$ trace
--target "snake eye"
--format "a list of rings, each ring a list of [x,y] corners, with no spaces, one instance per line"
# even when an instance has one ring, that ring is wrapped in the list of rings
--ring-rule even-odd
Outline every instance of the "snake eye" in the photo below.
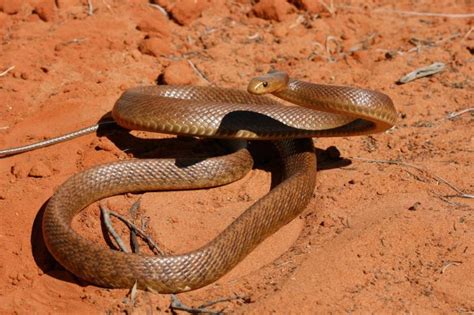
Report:
[[[267,81],[263,81],[262,83],[263,87],[266,87],[264,88],[268,87],[268,82]]]

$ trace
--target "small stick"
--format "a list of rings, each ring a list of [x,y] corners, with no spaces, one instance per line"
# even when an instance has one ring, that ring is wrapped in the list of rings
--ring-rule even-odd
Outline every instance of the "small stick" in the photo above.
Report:
[[[127,225],[131,230],[135,230],[136,233],[141,236],[150,247],[157,255],[164,256],[165,254],[154,241],[154,240],[143,231],[140,229],[134,224],[124,217],[112,211],[109,211],[109,214],[117,218]]]
[[[330,1],[329,5],[324,2],[323,0],[319,0],[319,2],[330,14],[332,17],[335,13],[336,11],[335,9],[334,2],[335,1],[331,0]]]
[[[90,16],[92,16],[94,12],[94,8],[93,5],[92,0],[88,0],[88,10],[87,14]]]
[[[434,45],[440,44],[454,39],[460,37],[462,34],[458,32],[457,32],[453,34],[447,37],[448,38],[443,38],[439,40],[435,41]]]
[[[457,32],[445,38],[443,38],[434,42],[432,41],[425,41],[417,40],[414,38],[409,41],[413,44],[417,47],[410,48],[407,52],[408,53],[415,51],[419,51],[422,47],[435,47],[445,42],[447,42],[461,36],[461,33]]]
[[[423,77],[430,76],[437,73],[442,72],[445,68],[445,64],[440,62],[436,62],[426,67],[419,68],[407,74],[395,82],[398,84],[404,84]]]
[[[351,53],[353,53],[357,51],[364,50],[368,49],[369,45],[378,34],[377,32],[373,32],[375,33],[370,33],[367,37],[350,48],[349,48],[348,52]]]
[[[254,34],[246,37],[249,39],[250,40],[255,40],[261,38],[260,34],[258,32]]]
[[[337,59],[332,56],[341,52],[342,51],[341,44],[337,38],[334,36],[330,35],[326,37],[325,46],[326,50],[326,54],[329,56],[327,58],[329,62],[333,62]],[[334,53],[331,53],[331,50],[329,46],[329,42],[333,42],[337,45],[336,46]]]
[[[393,10],[380,8],[373,11],[373,12],[380,13],[394,13],[402,15],[411,16],[415,16],[436,17],[457,18],[472,18],[474,17],[474,13],[457,14],[445,13],[420,12],[413,11]]]
[[[87,40],[87,38],[75,38],[69,41],[64,42],[64,45],[74,44],[78,44],[82,42]]]
[[[109,233],[111,234],[121,251],[128,253],[130,252],[126,247],[123,241],[114,228],[111,222],[110,215],[112,212],[104,205],[100,205],[99,208],[100,208],[104,223]]]
[[[450,113],[447,115],[447,119],[452,119],[465,113],[474,111],[474,107],[470,107],[472,108],[469,108],[462,110],[458,112],[454,112]]]
[[[433,178],[438,181],[443,183],[449,187],[457,193],[457,195],[450,195],[446,197],[459,197],[463,198],[474,199],[474,195],[465,193],[449,182],[443,178],[439,176],[429,173],[428,170],[422,168],[413,164],[408,163],[398,160],[377,160],[355,157],[350,158],[356,160],[357,160],[369,163],[382,163],[402,166],[409,167],[416,169],[421,172],[425,172],[429,174]]]
[[[132,250],[135,253],[139,253],[140,249],[139,248],[138,240],[137,239],[137,235],[136,231],[132,229],[130,233],[131,244]],[[137,210],[139,209],[141,200],[140,197],[138,200],[133,203],[131,208],[129,209],[130,215],[131,213],[132,220],[136,220]]]
[[[230,297],[217,299],[217,300],[207,302],[199,306],[198,308],[205,308],[219,303],[232,301],[235,300],[242,300],[244,301],[249,299],[249,298],[244,296],[244,297],[236,295]]]
[[[112,9],[110,5],[106,0],[102,0],[102,1],[106,6],[108,10],[112,12]]]
[[[9,68],[4,71],[0,73],[0,77],[5,76],[9,72],[15,68],[15,66],[10,66]]]
[[[219,314],[223,314],[223,312],[221,311],[214,311],[209,309],[203,308],[197,308],[189,307],[183,304],[174,293],[171,296],[171,303],[170,307],[172,311],[177,310],[179,310],[187,312],[193,314],[202,314],[200,313],[212,314],[216,315]]]
[[[448,198],[453,197],[457,197],[460,195],[448,195],[444,196],[439,194],[435,192],[433,192],[434,195],[443,201],[453,206],[459,207],[463,207],[467,205],[458,202],[454,202],[448,199]]]
[[[149,3],[149,6],[158,10],[166,17],[169,18],[169,14],[168,13],[163,7],[158,4],[155,4]]]
[[[187,61],[194,71],[200,78],[204,80],[208,83],[211,84],[211,83],[207,78],[194,64],[191,60],[187,60]]]
[[[302,15],[298,15],[298,16],[295,22],[289,26],[290,29],[294,28],[301,24],[305,21],[305,17]]]
[[[138,293],[137,288],[138,283],[136,280],[133,286],[132,286],[127,294],[127,296],[123,301],[123,302],[127,307],[125,311],[126,314],[133,314],[135,313],[134,310],[136,302],[137,294]]]
[[[311,61],[317,56],[321,56],[325,53],[323,52],[327,49],[322,44],[318,42],[314,42],[315,49],[308,55],[307,59]],[[320,51],[317,51],[318,50]],[[321,52],[323,53],[320,53]]]
[[[132,308],[135,304],[138,291],[138,283],[139,282],[135,281],[134,285],[133,285],[128,293],[129,298],[124,301],[131,306]]]
[[[466,40],[474,30],[474,27],[471,27],[469,31],[467,32],[463,38],[463,40]]]
[[[440,271],[441,275],[442,274],[446,271],[446,269],[449,267],[453,265],[456,266],[463,263],[461,262],[463,261],[447,261],[444,265]]]

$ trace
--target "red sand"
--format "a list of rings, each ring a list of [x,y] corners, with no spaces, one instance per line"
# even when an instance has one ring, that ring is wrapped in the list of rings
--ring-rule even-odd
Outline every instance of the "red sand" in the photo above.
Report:
[[[166,82],[245,88],[247,80],[272,68],[281,69],[300,79],[322,83],[351,85],[380,90],[391,96],[401,116],[397,126],[388,132],[374,136],[315,140],[318,149],[334,145],[353,164],[319,172],[315,197],[302,215],[269,239],[230,273],[216,283],[196,291],[179,295],[186,304],[193,305],[236,294],[249,297],[244,301],[232,301],[214,307],[238,313],[461,313],[474,312],[474,220],[472,199],[461,198],[438,176],[467,193],[473,194],[473,117],[470,111],[449,120],[447,114],[473,107],[473,18],[400,15],[396,10],[458,14],[472,12],[472,1],[397,1],[335,1],[335,10],[329,10],[315,1],[263,0],[256,4],[249,0],[157,0],[172,16],[171,20],[143,0],[126,1],[94,0],[90,16],[86,0],[28,1],[0,0],[0,72],[15,67],[0,77],[0,148],[29,143],[93,124],[109,110],[124,89],[154,82],[158,77]],[[48,148],[0,160],[0,255],[0,313],[50,313],[169,312],[169,296],[140,292],[134,306],[125,301],[127,290],[102,289],[79,280],[55,263],[44,248],[36,215],[57,187],[71,175],[97,164],[130,157],[125,152],[107,137],[93,134]],[[175,253],[195,248],[209,240],[270,188],[270,173],[256,169],[239,182],[207,191],[148,193],[143,195],[141,214],[151,217],[149,232]],[[96,204],[79,216],[74,225],[88,238],[101,238]],[[403,74],[435,62],[446,63],[446,71],[402,85],[394,84]],[[117,196],[106,202],[114,209],[127,209],[137,196]],[[357,158],[380,160],[401,160],[424,170],[398,164],[368,163]],[[161,142],[163,152],[176,148],[172,143]],[[205,77],[200,77],[187,61],[191,62]],[[119,139],[127,137],[124,132],[116,134]]]

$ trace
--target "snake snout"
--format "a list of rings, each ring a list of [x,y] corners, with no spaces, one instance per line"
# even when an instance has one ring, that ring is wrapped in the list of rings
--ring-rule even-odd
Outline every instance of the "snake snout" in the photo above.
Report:
[[[249,93],[257,95],[267,94],[277,92],[286,89],[289,79],[288,74],[284,72],[276,71],[272,71],[264,75],[251,79],[248,85],[247,90]]]

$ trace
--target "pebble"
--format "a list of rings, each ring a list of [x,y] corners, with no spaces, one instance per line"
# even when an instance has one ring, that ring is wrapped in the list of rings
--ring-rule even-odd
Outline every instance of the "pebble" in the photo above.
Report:
[[[174,7],[173,7],[171,11],[171,15],[176,22],[182,25],[188,25],[200,16],[203,11],[210,5],[210,0],[178,0]]]
[[[407,209],[410,211],[416,211],[419,207],[421,204],[420,202],[415,202],[415,203]]]
[[[288,18],[288,14],[289,14],[295,11],[295,8],[289,4],[286,0],[262,0],[253,6],[252,10],[255,15],[256,16],[263,19],[269,20],[282,21]]]
[[[135,49],[131,51],[131,55],[134,60],[137,61],[141,60],[141,54],[139,50],[137,49]]]
[[[150,55],[156,57],[164,56],[168,55],[172,52],[172,48],[169,41],[165,39],[157,37],[148,37],[141,41],[138,47],[139,51],[143,54]]]
[[[108,152],[110,152],[114,151],[116,147],[115,146],[111,141],[105,140],[99,139],[101,140],[94,141],[96,142],[94,147],[95,147],[96,150],[100,150]]]
[[[175,62],[171,63],[162,73],[162,80],[164,84],[173,85],[185,85],[196,84],[199,80],[199,79],[187,61],[182,60]]]
[[[5,200],[7,197],[7,190],[6,188],[2,188],[1,190],[0,188],[0,200]]]
[[[165,17],[161,13],[153,11],[154,14],[150,14],[141,20],[136,26],[137,30],[144,32],[150,35],[159,35],[159,37],[169,37],[170,33],[170,29],[169,24]]]
[[[28,165],[23,163],[16,163],[11,167],[11,171],[10,169],[11,174],[15,176],[15,178],[25,178],[28,174],[29,172]]]
[[[46,22],[52,21],[55,18],[56,14],[56,6],[54,1],[50,0],[43,0],[41,1],[36,1],[34,5],[34,11],[40,18],[42,20]]]
[[[53,173],[51,168],[43,162],[39,161],[41,162],[38,162],[32,166],[28,174],[29,177],[33,177],[38,178],[48,177],[52,175]]]
[[[0,9],[5,13],[10,15],[17,14],[20,10],[24,1],[20,0],[3,0],[3,2],[0,2]]]

